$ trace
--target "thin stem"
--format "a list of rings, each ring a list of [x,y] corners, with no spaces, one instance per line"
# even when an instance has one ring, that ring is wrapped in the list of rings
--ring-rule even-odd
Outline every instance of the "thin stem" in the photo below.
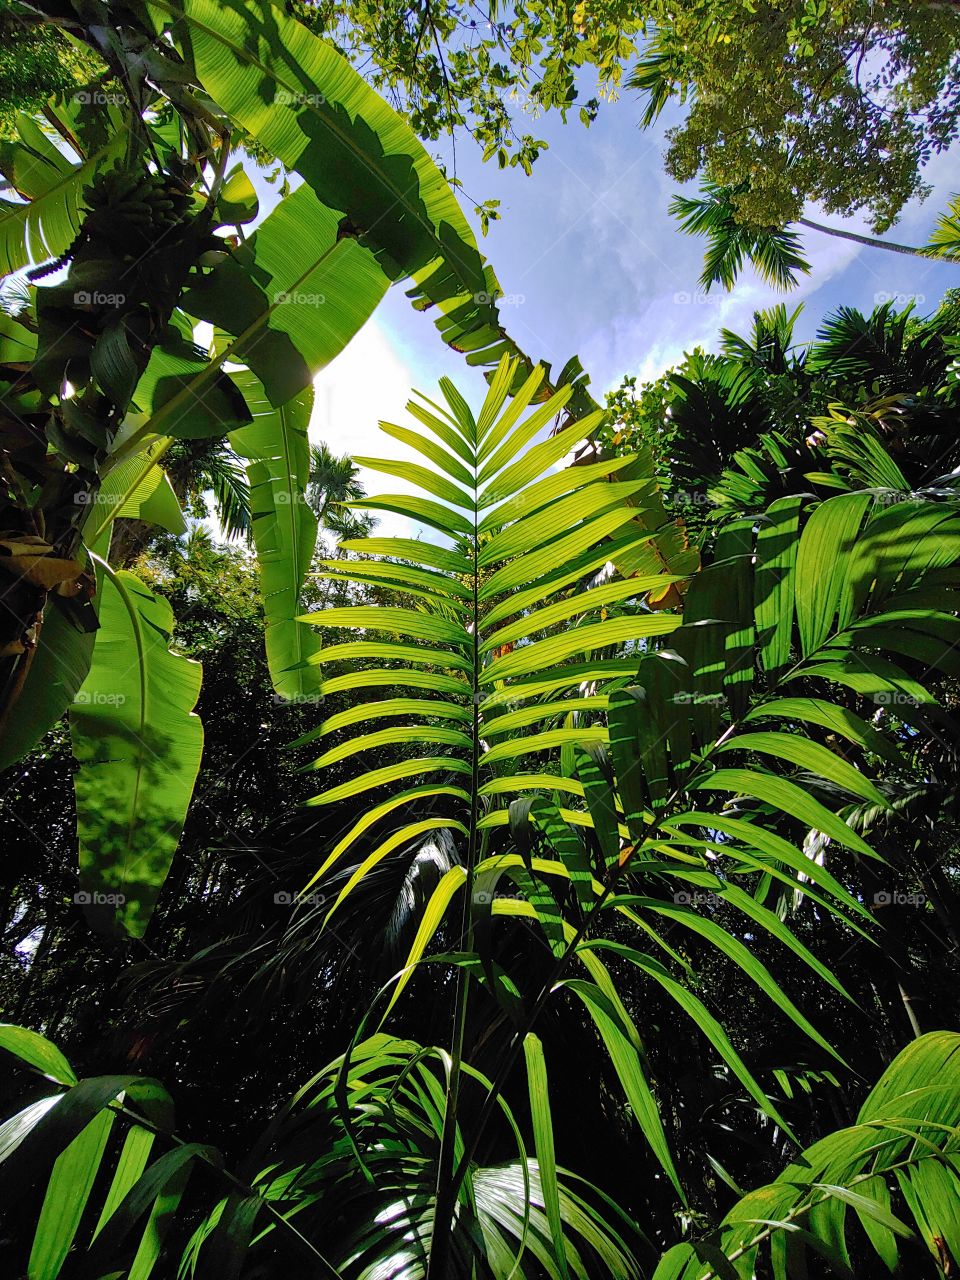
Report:
[[[453,1166],[458,1125],[458,1104],[468,1009],[470,976],[463,966],[457,966],[452,1061],[440,1147],[433,1226],[426,1280],[447,1280],[452,1224],[462,1175],[459,1167],[455,1176]],[[472,760],[469,831],[465,882],[462,901],[461,934],[466,952],[472,952],[474,944],[473,915],[473,887],[478,845],[480,744],[480,697],[479,680],[481,664],[479,633],[479,545],[477,497],[475,478],[472,545],[473,631],[472,695]]]
[[[902,254],[924,258],[929,257],[921,249],[882,239],[857,233],[836,227],[832,227],[800,216],[796,223],[838,238],[842,238],[869,247],[884,249]]]
[[[615,888],[620,877],[628,868],[629,860],[611,866],[601,894],[590,907],[570,942],[556,959],[522,1027],[517,1029],[493,1079],[470,1139],[454,1174],[452,1193],[456,1193],[475,1155],[484,1130],[491,1117],[527,1034],[532,1030],[556,983]],[[737,731],[743,717],[734,720],[706,752],[682,785],[677,785],[664,804],[661,816],[652,823],[644,835],[644,843],[655,837],[674,804],[684,796],[698,776],[712,768],[712,754]],[[777,687],[806,663],[812,661],[821,650],[817,650],[806,659],[799,659],[779,681]],[[821,649],[835,637],[835,633],[825,639]]]

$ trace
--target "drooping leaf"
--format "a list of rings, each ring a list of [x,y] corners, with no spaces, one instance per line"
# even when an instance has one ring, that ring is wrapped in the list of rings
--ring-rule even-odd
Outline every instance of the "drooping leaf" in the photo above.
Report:
[[[131,574],[123,571],[101,573],[100,625],[90,671],[71,707],[71,738],[80,768],[75,776],[83,901],[92,921],[109,928],[114,920],[136,936],[143,934],[175,851],[199,767],[203,740],[201,723],[193,711],[199,693],[201,676],[199,664],[169,651],[174,619],[169,605]]]

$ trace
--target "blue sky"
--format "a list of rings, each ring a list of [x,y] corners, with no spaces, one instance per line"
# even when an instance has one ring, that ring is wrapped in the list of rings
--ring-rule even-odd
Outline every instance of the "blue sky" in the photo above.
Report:
[[[797,290],[780,294],[746,271],[732,294],[716,290],[705,296],[696,283],[702,268],[703,241],[681,234],[666,209],[677,186],[663,171],[665,116],[657,130],[639,131],[636,97],[631,94],[602,108],[598,121],[587,130],[573,117],[565,127],[557,116],[530,122],[525,130],[550,142],[528,178],[520,169],[502,170],[481,161],[479,149],[462,138],[457,147],[458,175],[474,200],[500,199],[502,219],[481,243],[509,300],[501,311],[509,331],[533,359],[544,359],[559,368],[571,354],[579,354],[597,399],[629,372],[642,380],[655,377],[695,345],[716,349],[721,327],[748,331],[754,310],[782,301],[804,307],[797,336],[811,339],[823,316],[843,303],[867,311],[890,296],[915,297],[920,312],[933,311],[946,288],[960,284],[960,268],[867,248],[809,231],[804,247],[814,269]],[[412,387],[429,393],[445,372],[474,400],[483,397],[483,381],[457,354],[443,347],[428,317],[414,312],[398,286],[342,356],[320,376],[313,432],[336,449],[357,454],[384,452],[376,425],[378,418],[397,420]],[[936,159],[925,172],[936,190],[924,204],[909,207],[889,238],[908,244],[924,244],[950,194],[957,190],[955,150]],[[850,230],[869,231],[864,219],[844,223]],[[809,216],[837,222],[810,209]]]

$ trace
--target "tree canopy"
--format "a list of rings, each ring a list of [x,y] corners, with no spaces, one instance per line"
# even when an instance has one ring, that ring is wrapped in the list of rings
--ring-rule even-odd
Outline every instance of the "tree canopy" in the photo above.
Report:
[[[792,84],[843,61],[823,90],[841,111],[896,58],[876,145],[907,145],[897,101],[910,83],[909,128],[953,129],[945,60],[955,12],[938,4],[924,56],[914,18],[884,5],[865,28],[861,6],[694,4],[680,11],[490,10],[479,33],[460,12],[288,9],[256,0],[38,0],[8,13],[39,79],[8,77],[0,290],[0,1193],[4,1273],[41,1280],[743,1280],[879,1274],[952,1280],[960,1264],[960,802],[957,780],[960,686],[960,303],[954,290],[931,308],[835,305],[803,341],[801,310],[765,308],[645,384],[633,374],[598,400],[576,355],[556,368],[522,345],[451,180],[419,140],[453,122],[503,145],[508,95],[538,75],[547,106],[568,107],[587,63],[611,86],[643,40],[659,40],[654,101],[691,87],[679,62],[701,43],[705,86],[739,33],[760,43],[737,63],[750,75],[784,39],[799,60]],[[423,334],[473,378],[444,376],[379,423],[379,448],[351,457],[317,436],[316,381],[399,284]],[[736,179],[690,207],[725,284],[750,259],[785,277],[799,268],[784,226],[743,227],[733,201],[763,188],[739,156]],[[250,162],[268,156],[289,175],[262,209]],[[889,217],[910,176],[895,163],[873,203]],[[735,89],[773,129],[768,100],[744,80]],[[812,155],[824,101],[806,85]],[[953,209],[935,234],[951,254]]]

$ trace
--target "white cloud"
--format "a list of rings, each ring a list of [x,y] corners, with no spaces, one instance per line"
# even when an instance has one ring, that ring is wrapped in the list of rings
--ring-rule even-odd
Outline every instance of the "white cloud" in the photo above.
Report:
[[[404,409],[417,379],[414,371],[402,358],[375,318],[371,318],[334,362],[315,377],[315,405],[310,427],[311,440],[323,441],[334,453],[422,461],[412,451],[383,433],[378,424],[381,419],[402,425],[417,426]],[[415,487],[362,466],[360,470],[361,481],[368,493],[389,492],[414,493]],[[420,528],[407,518],[389,513],[381,513],[377,533],[395,536],[420,536]]]

